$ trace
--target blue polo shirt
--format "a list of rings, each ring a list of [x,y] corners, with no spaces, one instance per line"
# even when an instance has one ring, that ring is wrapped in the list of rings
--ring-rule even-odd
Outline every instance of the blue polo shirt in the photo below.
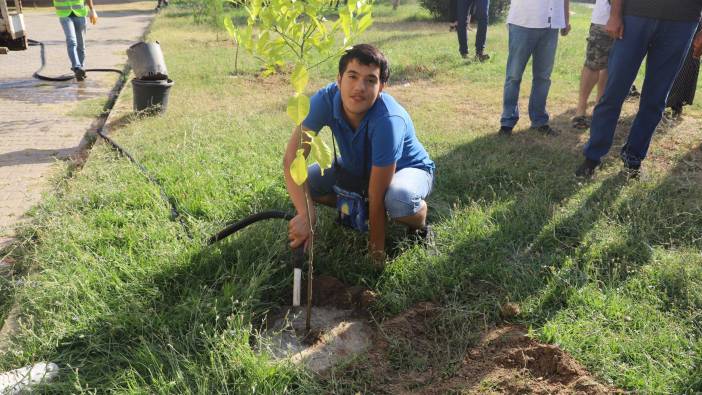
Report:
[[[396,163],[396,171],[406,168],[419,168],[433,173],[434,163],[416,136],[411,118],[402,106],[390,95],[383,92],[366,114],[355,132],[344,118],[339,88],[335,82],[319,90],[311,99],[310,112],[303,122],[303,126],[318,133],[325,125],[331,129],[338,146],[345,170],[360,177],[369,174],[372,165],[382,167]],[[370,159],[364,172],[363,164],[366,157]],[[371,148],[368,152],[366,146],[369,141]]]

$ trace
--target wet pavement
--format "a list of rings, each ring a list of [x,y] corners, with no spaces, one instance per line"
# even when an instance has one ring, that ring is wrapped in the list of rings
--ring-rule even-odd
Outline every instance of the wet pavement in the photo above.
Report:
[[[42,67],[40,46],[31,46],[27,51],[13,51],[0,57],[0,249],[11,241],[16,226],[23,218],[24,213],[39,202],[43,193],[49,190],[49,177],[59,168],[57,162],[76,154],[84,135],[95,128],[95,118],[81,115],[81,103],[90,100],[107,99],[119,76],[112,72],[89,72],[86,81],[47,82],[32,78],[33,73]],[[88,25],[86,45],[86,68],[123,68],[127,61],[126,51],[129,46],[141,39],[153,17],[154,1],[125,1],[119,4],[96,5],[99,16],[98,25]],[[41,74],[53,77],[71,73],[62,29],[52,8],[36,9],[27,8],[24,16],[26,28],[30,38],[44,43],[46,64]]]

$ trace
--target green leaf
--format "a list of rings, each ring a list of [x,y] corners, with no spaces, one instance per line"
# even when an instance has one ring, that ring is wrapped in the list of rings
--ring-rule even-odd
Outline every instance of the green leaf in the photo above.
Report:
[[[340,12],[339,15],[339,19],[338,21],[344,33],[345,39],[348,39],[351,35],[352,20],[351,16],[347,13]]]
[[[363,16],[360,20],[358,26],[358,33],[360,33],[364,31],[369,27],[371,26],[373,22],[372,17],[370,13],[368,13]]]
[[[288,100],[288,103],[286,112],[296,125],[300,125],[304,120],[309,113],[310,105],[310,99],[306,95],[302,94],[297,94]]]
[[[228,33],[232,39],[236,40],[236,29],[234,26],[230,17],[225,17],[223,23],[224,26]]]
[[[307,177],[307,169],[306,162],[304,156],[304,149],[298,149],[296,153],[296,157],[293,161],[290,168],[290,173],[293,180],[297,185],[302,185],[306,181]]]
[[[308,83],[308,73],[306,67],[303,63],[298,63],[295,68],[292,74],[291,79],[292,84],[295,91],[298,94],[303,92]]]
[[[313,18],[313,22],[316,26],[317,28],[317,32],[322,34],[326,34],[327,33],[327,29],[324,24],[324,23],[319,20],[319,18]]]
[[[317,162],[320,166],[322,177],[324,174],[324,170],[330,168],[332,164],[332,156],[331,151],[328,146],[321,137],[318,133],[305,132],[312,139],[309,143],[311,148],[310,155],[312,162]]]

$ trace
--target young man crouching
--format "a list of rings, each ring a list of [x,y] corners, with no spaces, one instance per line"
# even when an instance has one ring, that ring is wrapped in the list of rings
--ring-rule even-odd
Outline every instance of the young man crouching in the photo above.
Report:
[[[296,248],[306,243],[309,237],[308,215],[303,188],[307,190],[315,202],[336,207],[338,192],[348,189],[349,184],[359,185],[356,192],[367,195],[368,203],[369,250],[375,262],[384,260],[386,213],[394,220],[407,225],[410,231],[421,237],[427,237],[430,231],[426,224],[427,206],[425,200],[431,191],[433,182],[434,164],[417,138],[410,116],[394,98],[383,91],[389,76],[388,64],[384,55],[376,48],[367,44],[359,44],[348,50],[340,59],[337,81],[319,90],[311,99],[310,111],[301,128],[295,128],[288,143],[284,159],[284,171],[287,189],[296,210],[296,216],[288,223],[290,246]],[[290,173],[290,166],[295,158],[302,131],[318,132],[325,126],[329,127],[337,144],[340,155],[330,169],[326,169],[323,176],[318,165],[309,166],[307,180],[301,187],[294,183]],[[315,207],[310,205],[310,215],[313,227],[316,220]],[[305,148],[306,157],[310,148]]]

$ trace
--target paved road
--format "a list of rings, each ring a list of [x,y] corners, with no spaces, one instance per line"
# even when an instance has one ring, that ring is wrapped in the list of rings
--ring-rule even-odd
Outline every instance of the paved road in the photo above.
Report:
[[[25,212],[40,201],[42,193],[49,190],[49,178],[60,166],[56,163],[75,154],[85,133],[94,127],[95,119],[84,115],[86,108],[94,107],[109,95],[118,78],[117,73],[91,73],[84,82],[43,82],[32,78],[32,74],[41,66],[40,47],[31,47],[26,51],[18,51],[0,56],[0,248],[11,242],[14,228],[22,219]],[[100,17],[97,26],[88,26],[86,68],[122,68],[126,62],[126,48],[140,40],[154,16],[155,1],[124,1],[120,4],[96,5]],[[51,8],[28,10],[24,15],[29,38],[45,43],[47,65],[42,74],[53,76],[70,73],[70,63],[67,56],[63,32],[56,16]]]

